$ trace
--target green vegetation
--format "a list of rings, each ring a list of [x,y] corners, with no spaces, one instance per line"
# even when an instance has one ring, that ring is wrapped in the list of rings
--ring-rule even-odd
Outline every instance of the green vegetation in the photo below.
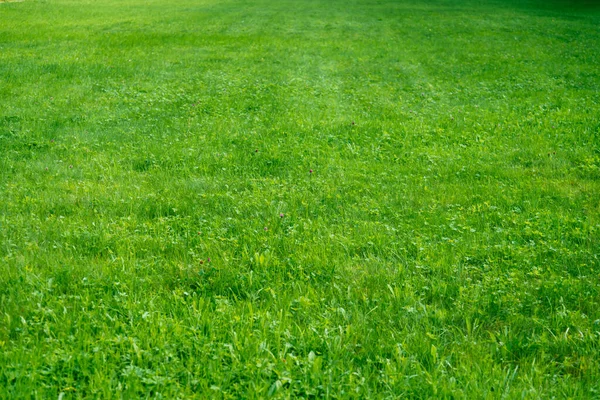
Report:
[[[0,398],[353,398],[413,397],[484,398],[600,398],[600,21],[600,9],[561,2],[498,0],[282,0],[32,0],[0,3]]]

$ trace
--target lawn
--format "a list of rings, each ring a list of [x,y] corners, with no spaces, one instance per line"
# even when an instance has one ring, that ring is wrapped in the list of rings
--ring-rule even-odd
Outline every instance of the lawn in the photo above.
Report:
[[[0,398],[224,398],[600,398],[600,8],[589,1],[495,0],[29,0],[0,3]]]

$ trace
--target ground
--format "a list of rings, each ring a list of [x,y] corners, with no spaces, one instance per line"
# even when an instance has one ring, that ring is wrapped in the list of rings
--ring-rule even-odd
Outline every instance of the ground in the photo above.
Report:
[[[0,6],[0,398],[267,398],[596,398],[600,393],[600,55],[600,10],[591,3],[495,0],[357,0],[353,1],[191,0],[29,0]]]

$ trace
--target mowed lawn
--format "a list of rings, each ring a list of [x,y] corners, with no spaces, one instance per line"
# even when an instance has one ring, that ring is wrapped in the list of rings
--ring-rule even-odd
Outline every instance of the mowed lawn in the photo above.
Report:
[[[29,0],[0,3],[0,399],[161,398],[568,398],[600,398],[600,9],[589,1],[485,0]]]

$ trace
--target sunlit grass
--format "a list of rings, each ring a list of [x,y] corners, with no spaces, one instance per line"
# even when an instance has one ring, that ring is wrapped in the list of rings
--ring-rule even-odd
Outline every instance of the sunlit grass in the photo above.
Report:
[[[208,1],[45,1],[0,4],[0,398],[150,397],[197,398],[350,398],[416,397],[485,398],[591,398],[600,396],[600,261],[600,11],[592,5],[506,1]]]

